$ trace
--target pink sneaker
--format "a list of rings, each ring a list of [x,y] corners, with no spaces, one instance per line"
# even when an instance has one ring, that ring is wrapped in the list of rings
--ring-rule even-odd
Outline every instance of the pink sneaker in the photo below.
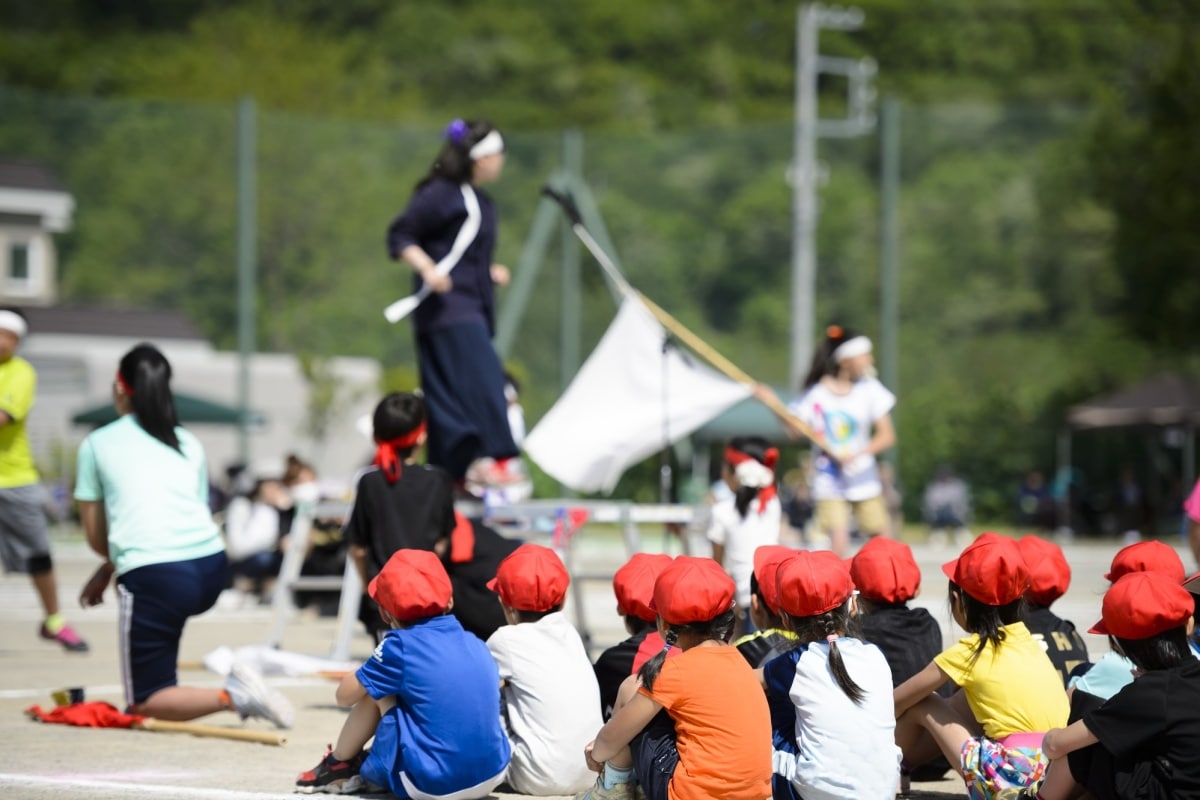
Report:
[[[64,624],[57,634],[51,634],[43,622],[39,633],[41,638],[61,644],[64,649],[70,652],[89,652],[89,646],[86,641],[82,640],[70,625]]]

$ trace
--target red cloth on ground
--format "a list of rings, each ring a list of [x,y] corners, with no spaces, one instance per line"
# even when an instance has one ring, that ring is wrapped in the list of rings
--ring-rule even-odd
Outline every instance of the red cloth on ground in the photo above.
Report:
[[[44,711],[37,705],[32,706],[25,712],[30,716],[46,723],[63,724],[81,727],[112,728],[133,728],[145,720],[143,716],[123,713],[109,703],[98,701],[92,701],[55,707],[49,711]]]

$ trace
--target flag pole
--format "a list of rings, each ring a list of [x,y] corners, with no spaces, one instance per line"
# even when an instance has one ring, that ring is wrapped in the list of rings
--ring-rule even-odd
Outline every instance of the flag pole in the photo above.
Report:
[[[759,387],[759,383],[667,312],[633,287],[583,225],[582,219],[571,197],[545,185],[541,192],[557,202],[569,218],[573,231],[597,261],[605,273],[623,295],[639,300],[664,327],[715,368],[733,380],[752,387]],[[820,445],[823,440],[802,420],[790,411],[773,392],[760,392],[756,390],[754,396],[762,402],[790,429]]]

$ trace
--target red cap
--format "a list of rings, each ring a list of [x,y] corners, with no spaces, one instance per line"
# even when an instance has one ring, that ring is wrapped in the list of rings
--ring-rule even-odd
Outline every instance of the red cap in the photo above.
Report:
[[[1181,584],[1185,578],[1185,570],[1182,560],[1173,548],[1159,541],[1151,540],[1136,543],[1123,548],[1114,556],[1109,573],[1104,576],[1107,580],[1114,582],[1127,574],[1138,572],[1158,572]]]
[[[779,603],[780,609],[794,618],[818,616],[841,606],[853,594],[854,586],[846,563],[830,551],[801,551],[779,566],[777,577]]]
[[[1061,548],[1052,542],[1029,534],[1018,541],[1018,547],[1028,569],[1030,586],[1025,595],[1029,601],[1040,606],[1049,606],[1066,592],[1070,584],[1071,569]]]
[[[1104,596],[1102,607],[1102,620],[1096,623],[1088,632],[1102,635],[1109,634],[1121,639],[1134,640],[1145,639],[1185,625],[1194,612],[1193,596],[1177,582],[1159,572],[1144,571],[1125,574],[1115,582]]]
[[[1017,543],[1013,540],[991,532],[985,532],[963,550],[959,558],[943,565],[942,570],[950,579],[972,598],[987,605],[1002,606],[1018,600],[1025,592],[1029,585],[1029,573]]]
[[[370,581],[367,589],[369,596],[394,618],[400,621],[410,621],[438,615],[446,610],[452,598],[451,582],[439,558],[431,551],[408,549],[401,549],[394,553],[377,576]]]
[[[779,567],[782,563],[796,554],[797,550],[786,546],[778,545],[762,545],[755,550],[753,558],[753,570],[759,588],[759,592],[771,613],[778,614],[778,588],[777,575]]]
[[[706,558],[679,556],[660,574],[655,583],[652,608],[667,624],[684,624],[711,620],[732,608],[735,584],[716,561]]]
[[[617,599],[619,613],[650,622],[655,621],[656,614],[652,606],[656,579],[672,561],[672,557],[666,554],[637,553],[616,571],[613,580],[613,588]]]
[[[520,546],[500,563],[495,578],[488,582],[487,587],[498,593],[503,604],[518,610],[538,612],[547,611],[561,604],[564,600],[570,580],[569,575],[559,556],[552,549],[539,545],[526,543]]]
[[[920,587],[921,573],[910,547],[902,542],[880,536],[871,538],[850,561],[850,572],[854,585],[866,599],[889,604],[903,603],[914,597]]]

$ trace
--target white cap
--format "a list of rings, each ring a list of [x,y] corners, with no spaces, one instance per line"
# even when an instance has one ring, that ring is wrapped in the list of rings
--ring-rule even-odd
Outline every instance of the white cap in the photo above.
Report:
[[[23,339],[27,332],[27,324],[24,319],[18,314],[9,310],[0,310],[0,329],[7,330],[15,334],[19,339]]]

